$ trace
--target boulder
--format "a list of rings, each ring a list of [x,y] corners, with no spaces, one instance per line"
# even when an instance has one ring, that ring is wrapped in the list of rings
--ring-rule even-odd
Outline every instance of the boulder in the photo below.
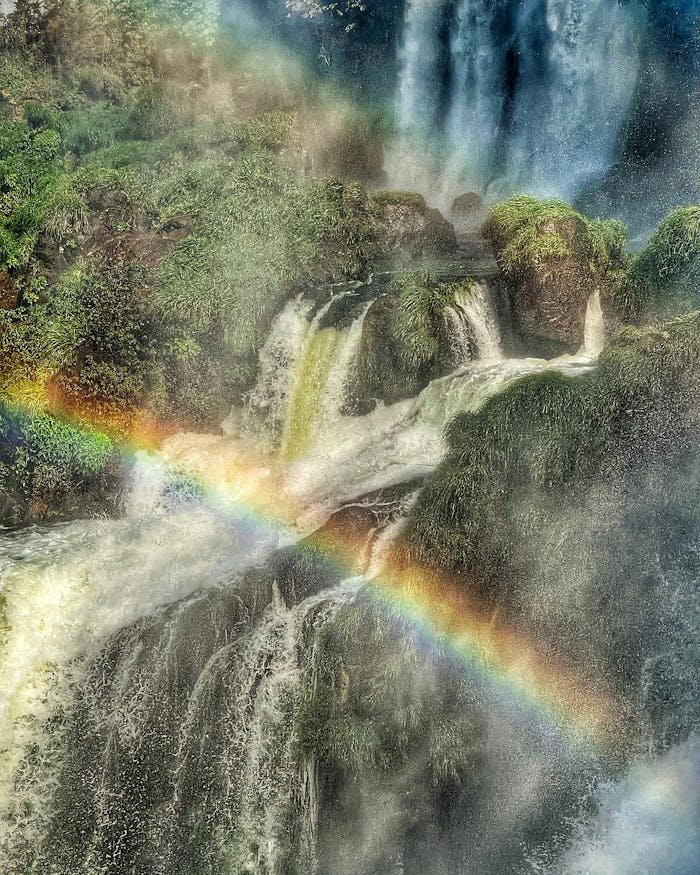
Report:
[[[484,204],[480,195],[474,192],[466,192],[456,197],[453,201],[450,210],[450,216],[456,220],[463,221],[473,220],[479,217],[484,209]]]
[[[609,288],[621,264],[624,229],[615,222],[589,221],[561,201],[538,201],[520,195],[496,206],[491,212],[483,228],[484,235],[493,247],[507,286],[514,330],[521,340],[525,353],[547,357],[578,350],[583,341],[586,310],[589,299],[597,289],[603,301],[607,300]]]
[[[427,260],[445,258],[453,255],[457,248],[457,241],[453,225],[443,217],[439,210],[428,207],[423,197],[417,193],[396,191],[379,191],[372,195],[371,200],[376,209],[382,230],[380,244],[380,251],[382,255],[404,264],[423,259]]]

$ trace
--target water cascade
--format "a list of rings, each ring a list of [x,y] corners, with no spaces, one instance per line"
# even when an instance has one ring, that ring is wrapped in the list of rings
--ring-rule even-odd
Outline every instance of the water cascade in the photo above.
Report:
[[[125,519],[76,522],[9,534],[1,543],[2,625],[0,756],[2,760],[0,868],[9,875],[38,871],[51,875],[267,873],[328,871],[317,867],[322,779],[315,758],[301,755],[296,734],[329,624],[361,595],[368,579],[380,572],[420,478],[433,469],[443,453],[443,427],[456,412],[474,409],[517,377],[554,368],[573,376],[591,369],[602,338],[599,299],[591,299],[582,354],[553,360],[503,358],[494,308],[487,287],[475,284],[451,308],[455,337],[476,342],[479,359],[462,361],[453,373],[431,382],[418,396],[356,417],[342,412],[348,377],[357,354],[368,301],[352,302],[349,317],[332,321],[337,295],[320,306],[299,297],[279,313],[260,357],[259,379],[244,410],[234,411],[221,435],[178,435],[167,442],[159,459],[142,452],[135,468]],[[303,535],[325,523],[335,511],[372,515],[365,542],[366,578],[348,577],[332,559],[295,546]],[[409,770],[398,773],[393,787],[354,787],[364,824],[363,845],[374,852],[385,840],[372,833],[375,811],[399,809],[413,780]],[[533,780],[549,781],[542,764],[535,780],[530,751],[526,769],[515,754],[526,741],[499,728],[505,746],[492,755],[501,763],[509,757],[508,799],[527,805]],[[168,461],[235,491],[229,504],[217,501],[215,491],[183,498],[168,485]],[[428,702],[440,685],[428,669],[415,671],[426,660],[414,649],[405,680],[417,701]],[[298,513],[280,525],[250,504],[263,483]],[[236,465],[255,441],[259,467],[241,484]],[[334,695],[341,706],[347,694],[347,672],[337,666]],[[403,483],[402,498],[386,500],[377,492]],[[382,871],[404,871],[403,856],[395,854]],[[334,872],[357,872],[348,838],[349,859]],[[479,859],[488,860],[493,852],[484,844]],[[483,811],[498,809],[495,795]],[[435,866],[434,875],[456,870]]]
[[[455,349],[457,362],[464,363],[472,358],[472,338],[475,344],[478,359],[501,359],[502,355],[500,332],[489,286],[485,283],[474,283],[469,290],[458,292],[452,305],[447,308],[447,317],[452,326],[451,339]]]
[[[600,298],[600,293],[597,289],[591,296],[588,301],[585,315],[583,343],[578,354],[582,356],[594,359],[599,355],[605,344],[605,327]]]
[[[418,190],[445,206],[461,191],[472,190],[496,196],[522,189],[539,196],[574,197],[587,183],[599,180],[612,164],[621,127],[631,103],[639,65],[639,51],[645,24],[642,4],[623,5],[607,0],[552,0],[546,3],[530,0],[518,4],[487,0],[409,0],[405,16],[396,107],[400,137],[386,164],[393,185]]]

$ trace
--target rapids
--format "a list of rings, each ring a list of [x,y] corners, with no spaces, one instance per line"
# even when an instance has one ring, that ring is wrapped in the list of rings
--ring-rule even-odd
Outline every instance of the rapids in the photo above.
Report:
[[[444,427],[456,412],[474,409],[520,376],[552,369],[576,376],[593,368],[605,337],[599,299],[590,299],[580,354],[552,360],[505,358],[491,290],[484,283],[467,299],[457,299],[446,317],[454,350],[464,350],[464,360],[447,376],[431,381],[418,396],[353,417],[344,408],[369,301],[345,291],[322,302],[301,296],[282,308],[260,353],[259,378],[244,407],[232,410],[219,435],[180,434],[168,440],[159,455],[139,453],[133,467],[130,494],[123,519],[75,522],[8,533],[0,541],[2,632],[0,736],[0,868],[9,875],[52,875],[302,873],[415,872],[403,852],[385,860],[377,824],[395,830],[386,802],[409,794],[411,773],[396,774],[395,786],[356,788],[364,862],[352,857],[357,837],[348,836],[335,870],[318,869],[319,824],[333,822],[320,806],[322,779],[315,757],[300,757],[296,733],[315,674],[329,624],[362,595],[368,579],[380,574],[419,482],[442,458]],[[563,773],[592,767],[589,756],[556,753],[550,771],[536,745],[498,723],[485,748],[502,770],[471,827],[486,837],[474,849],[476,864],[489,867],[497,838],[494,812],[507,806],[517,818],[532,804],[533,786],[555,788]],[[336,561],[309,551],[301,540],[338,512],[370,514],[363,550],[364,577],[346,576]],[[437,679],[422,669],[410,681],[418,698],[434,695]],[[467,360],[467,336],[476,338],[477,359]],[[450,872],[449,864],[435,862],[430,875]],[[346,297],[342,319],[331,318],[338,301]],[[573,846],[565,863],[572,865],[584,852]],[[346,695],[341,670],[337,696]]]

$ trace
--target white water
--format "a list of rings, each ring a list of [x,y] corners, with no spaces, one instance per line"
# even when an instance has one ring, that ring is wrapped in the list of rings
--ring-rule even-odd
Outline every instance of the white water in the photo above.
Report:
[[[83,521],[47,528],[32,528],[0,540],[0,577],[6,626],[0,670],[0,815],[13,801],[12,782],[26,746],[38,742],[44,722],[61,699],[57,685],[60,671],[79,655],[95,651],[110,634],[163,606],[185,597],[200,588],[208,588],[230,580],[238,570],[261,561],[278,543],[277,533],[259,527],[252,532],[213,511],[197,508],[159,514],[151,506],[147,517],[118,520]],[[145,506],[140,498],[135,504]]]
[[[600,293],[597,289],[590,297],[587,303],[585,318],[583,343],[577,355],[594,359],[598,357],[604,348],[606,336],[604,318],[600,300]]]
[[[456,359],[460,365],[472,359],[472,339],[476,345],[477,359],[497,360],[502,358],[500,330],[489,286],[485,283],[475,283],[467,290],[456,293],[454,304],[447,308],[447,314],[452,326],[451,338],[457,353]]]
[[[630,105],[637,77],[645,11],[637,3],[623,7],[608,0],[528,0],[518,4],[488,0],[461,0],[453,7],[450,0],[410,0],[407,6],[402,44],[400,49],[396,112],[401,135],[386,164],[393,186],[421,191],[442,207],[464,189],[501,195],[522,189],[540,196],[574,197],[588,181],[599,179],[611,166],[620,129]],[[449,53],[444,57],[444,32],[449,33]],[[438,97],[443,95],[446,109],[441,113]]]
[[[696,872],[700,853],[700,751],[697,738],[691,737],[689,741],[670,750],[662,757],[639,762],[620,783],[608,783],[597,791],[599,810],[593,818],[581,820],[564,858],[556,868],[556,875],[681,875],[692,875]]]
[[[286,464],[275,454],[307,372],[305,359],[319,330],[330,303],[310,319],[311,307],[300,298],[287,306],[277,319],[261,357],[260,378],[246,409],[229,418],[225,435],[178,435],[167,441],[159,457],[141,453],[134,469],[127,518],[27,529],[0,540],[0,575],[5,628],[0,673],[0,818],[9,814],[15,825],[0,842],[0,861],[11,874],[18,838],[31,845],[45,829],[53,786],[60,784],[59,733],[47,729],[47,719],[75,699],[81,701],[108,742],[127,750],[142,743],[155,708],[170,707],[170,678],[183,659],[204,660],[186,707],[172,768],[180,778],[165,822],[161,813],[155,831],[167,824],[177,834],[179,797],[200,770],[213,770],[212,785],[236,810],[217,821],[216,840],[234,872],[254,843],[255,855],[245,866],[276,870],[285,822],[302,810],[305,853],[312,854],[316,802],[313,763],[301,781],[295,780],[291,725],[303,667],[304,638],[310,622],[323,625],[358,588],[354,580],[287,605],[278,593],[252,627],[231,626],[228,609],[215,607],[222,598],[249,605],[251,596],[239,591],[242,570],[262,563],[272,550],[315,528],[343,503],[379,488],[425,476],[439,461],[444,449],[441,430],[456,412],[476,409],[490,396],[519,376],[554,367],[572,375],[593,366],[589,356],[565,357],[555,361],[501,359],[498,328],[486,288],[476,286],[475,293],[455,303],[461,329],[474,338],[481,358],[430,384],[417,397],[355,417],[341,413],[368,305],[363,305],[349,326],[334,333],[313,413],[309,444],[302,456]],[[167,496],[173,463],[215,484],[203,501],[175,502]],[[247,512],[263,489],[270,493],[270,484],[298,514],[291,529]],[[369,575],[377,573],[387,546],[401,528],[397,522],[368,540]],[[107,819],[119,791],[106,754],[104,782],[92,802]],[[215,718],[219,728],[213,735],[219,753],[206,764],[199,732]],[[118,662],[113,667],[101,648],[117,638]],[[215,640],[185,656],[179,650],[212,634]],[[247,850],[230,839],[237,832],[252,839]],[[24,758],[29,749],[42,753],[30,768]],[[591,302],[589,317],[595,321],[601,309]],[[256,455],[259,446],[273,448],[269,455]],[[591,325],[585,337],[599,337]]]
[[[249,396],[248,403],[256,421],[264,420],[266,431],[271,435],[280,433],[284,426],[285,414],[294,386],[300,355],[305,347],[304,341],[309,332],[309,317],[314,303],[301,295],[283,308],[273,322],[267,339],[259,355],[259,375],[254,389]],[[223,423],[224,432],[229,431]]]

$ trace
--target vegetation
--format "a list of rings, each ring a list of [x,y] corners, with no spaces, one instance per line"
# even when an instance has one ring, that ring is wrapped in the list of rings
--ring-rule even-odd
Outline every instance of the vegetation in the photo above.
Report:
[[[405,206],[415,208],[423,212],[427,207],[424,197],[418,193],[399,190],[389,190],[383,189],[373,193],[372,200],[377,204],[381,206]]]
[[[634,258],[624,279],[616,289],[619,306],[628,318],[647,320],[685,312],[700,305],[700,206],[690,206],[675,210],[658,227],[641,253]]]
[[[100,1],[89,6],[70,0],[60,3],[19,2],[0,30],[5,51],[0,126],[0,299],[1,392],[5,398],[42,416],[68,411],[77,426],[98,423],[117,439],[141,428],[212,427],[252,381],[256,352],[274,314],[286,298],[308,284],[361,276],[377,243],[376,215],[362,187],[329,179],[310,180],[302,175],[301,133],[293,102],[273,84],[255,81],[227,51],[180,46],[172,32],[167,35],[168,52],[163,55],[161,19],[136,3]],[[21,503],[28,508],[33,487],[26,479],[11,478],[3,483],[9,492],[21,487]],[[189,18],[187,3],[174,3],[165,16],[171,26]]]
[[[0,401],[0,507],[5,523],[18,524],[28,516],[36,517],[70,515],[88,510],[102,512],[117,502],[118,463],[111,440],[104,434],[94,429],[74,426],[42,413],[30,413],[5,401]]]
[[[631,702],[629,716],[643,707],[664,723],[658,730],[662,745],[688,730],[689,679],[672,654],[692,640],[693,610],[677,615],[678,599],[689,597],[678,581],[692,580],[697,571],[691,542],[698,525],[697,399],[700,382],[700,312],[654,327],[624,329],[606,346],[595,371],[573,378],[554,372],[523,378],[486,402],[479,411],[456,416],[447,429],[448,453],[421,493],[408,521],[406,551],[411,560],[448,570],[487,612],[515,619],[519,628],[535,636],[543,649],[552,646],[589,673],[592,686],[603,677]],[[654,682],[642,681],[659,659],[679,692],[677,713],[650,704],[663,695],[664,677],[654,669]]]
[[[457,800],[478,793],[482,765],[484,728],[472,693],[464,682],[437,661],[433,665],[415,645],[399,614],[386,605],[378,606],[368,589],[355,604],[345,606],[315,637],[312,655],[295,719],[294,733],[300,761],[312,761],[320,777],[320,853],[336,865],[353,847],[362,831],[363,808],[352,788],[360,788],[366,800],[376,795],[383,800],[382,818],[388,847],[423,821],[427,810],[445,828],[462,815]],[[338,823],[344,825],[339,839]]]
[[[484,233],[497,248],[500,263],[507,274],[515,275],[529,269],[539,271],[546,268],[550,259],[561,259],[573,256],[584,259],[592,272],[601,277],[618,265],[626,239],[626,230],[623,224],[615,220],[589,220],[579,214],[567,203],[555,200],[539,201],[529,196],[519,195],[500,203],[492,209],[484,225]]]
[[[522,378],[485,403],[478,412],[459,414],[447,427],[448,456],[424,489],[407,532],[415,558],[481,577],[488,587],[525,573],[511,564],[532,556],[526,540],[544,519],[536,521],[532,508],[542,504],[542,513],[551,513],[570,490],[582,491],[622,467],[637,464],[639,451],[652,453],[659,442],[672,442],[672,429],[685,440],[700,375],[700,313],[696,312],[662,327],[642,329],[625,328],[605,349],[594,372],[575,378],[553,371]],[[661,420],[668,414],[672,420],[665,426]]]
[[[458,294],[468,292],[472,284],[469,279],[456,284],[439,283],[430,273],[418,271],[400,274],[394,281],[389,291],[373,303],[365,318],[355,380],[355,396],[358,410],[371,408],[373,401],[379,399],[390,402],[415,395],[432,379],[450,369],[455,363],[446,313]]]
[[[563,352],[575,352],[582,344],[586,306],[592,294],[598,292],[606,309],[612,290],[624,274],[627,259],[623,251],[626,235],[625,227],[617,221],[590,220],[575,212],[568,204],[555,200],[540,201],[522,194],[497,205],[490,212],[483,227],[483,233],[492,244],[508,286],[515,329],[524,352],[550,357]]]

